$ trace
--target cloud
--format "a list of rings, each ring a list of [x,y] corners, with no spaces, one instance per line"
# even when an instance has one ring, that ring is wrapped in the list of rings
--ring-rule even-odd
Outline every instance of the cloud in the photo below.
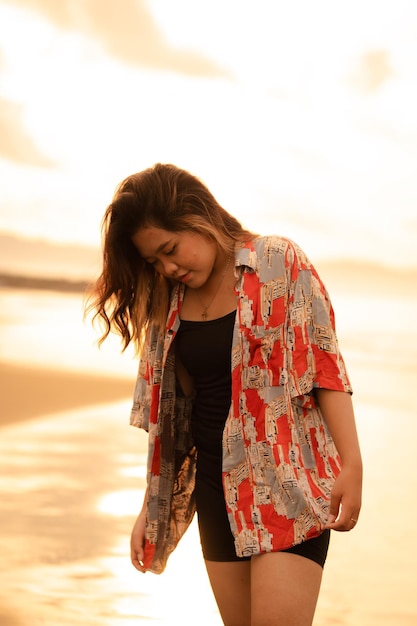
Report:
[[[53,164],[46,156],[41,153],[25,128],[22,119],[23,107],[4,99],[0,98],[0,157],[22,164],[40,167],[51,167]]]
[[[391,65],[388,51],[384,49],[379,50],[369,50],[360,57],[358,64],[350,81],[354,85],[361,90],[367,92],[376,92],[390,79],[395,75]]]
[[[99,0],[22,0],[14,0],[12,4],[33,10],[44,15],[57,26],[64,29],[79,30],[99,40],[110,54],[130,64],[198,76],[227,76],[226,70],[200,53],[172,46],[166,41],[147,8],[145,0],[123,0],[123,2],[105,2]]]

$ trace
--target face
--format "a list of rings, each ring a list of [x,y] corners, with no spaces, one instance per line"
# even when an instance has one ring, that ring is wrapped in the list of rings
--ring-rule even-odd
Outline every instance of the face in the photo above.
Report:
[[[174,232],[151,226],[137,230],[132,238],[133,242],[142,258],[154,267],[156,271],[168,278],[180,281],[192,288],[201,287],[208,279],[215,268],[218,252],[216,244],[200,235],[188,231]]]

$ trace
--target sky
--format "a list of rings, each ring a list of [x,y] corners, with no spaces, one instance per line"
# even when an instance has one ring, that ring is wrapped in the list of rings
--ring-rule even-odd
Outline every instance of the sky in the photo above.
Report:
[[[351,0],[348,4],[333,0],[200,0],[59,0],[0,0],[0,231],[57,242],[100,245],[100,221],[118,183],[128,175],[158,162],[172,162],[193,172],[207,184],[220,203],[248,227],[262,233],[273,232],[296,239],[313,258],[356,258],[400,267],[417,266],[417,3],[413,0]]]

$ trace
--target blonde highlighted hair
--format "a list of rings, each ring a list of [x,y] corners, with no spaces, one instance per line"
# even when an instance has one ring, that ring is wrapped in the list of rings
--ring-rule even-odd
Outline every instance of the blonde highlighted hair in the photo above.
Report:
[[[119,185],[111,203],[106,210],[102,223],[103,250],[101,275],[89,291],[86,312],[94,312],[93,320],[101,321],[103,331],[99,343],[103,342],[112,330],[121,336],[124,350],[132,340],[139,351],[150,323],[160,332],[164,332],[171,290],[174,284],[160,274],[140,256],[131,238],[139,229],[152,226],[173,232],[187,231],[199,234],[214,242],[224,251],[231,251],[236,241],[247,241],[254,235],[243,228],[239,221],[220,206],[206,186],[197,177],[171,164],[157,164],[152,167],[128,177]]]

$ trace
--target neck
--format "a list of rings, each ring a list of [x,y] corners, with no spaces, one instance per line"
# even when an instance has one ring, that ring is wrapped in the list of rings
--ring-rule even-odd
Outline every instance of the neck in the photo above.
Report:
[[[210,308],[216,299],[221,288],[231,261],[233,252],[230,252],[225,261],[224,256],[222,260],[224,264],[222,269],[215,273],[215,277],[212,281],[212,285],[208,287],[205,285],[206,289],[203,291],[205,292],[204,301],[201,295],[201,287],[198,291],[197,294],[201,307],[201,315],[204,321],[208,318]]]

